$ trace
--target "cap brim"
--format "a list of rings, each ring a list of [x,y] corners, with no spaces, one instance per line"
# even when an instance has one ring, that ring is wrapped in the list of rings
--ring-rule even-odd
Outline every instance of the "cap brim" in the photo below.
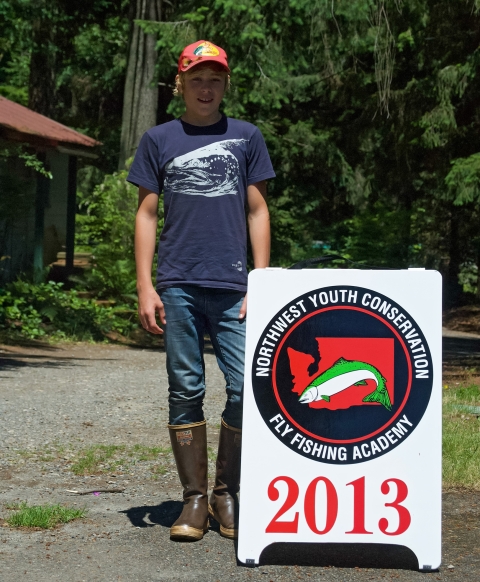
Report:
[[[224,70],[228,73],[230,73],[230,69],[226,63],[226,61],[220,57],[216,57],[212,56],[213,57],[204,56],[206,57],[201,57],[196,60],[191,61],[186,67],[179,67],[179,72],[185,72],[203,63],[210,62],[214,62],[222,66]]]

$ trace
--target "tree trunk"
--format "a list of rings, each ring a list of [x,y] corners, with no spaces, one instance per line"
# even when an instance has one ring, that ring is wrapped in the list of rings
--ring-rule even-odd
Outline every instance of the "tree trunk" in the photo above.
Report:
[[[476,246],[476,254],[477,276],[477,283],[476,296],[477,302],[479,302],[480,304],[480,239],[478,239],[477,238],[475,248]]]
[[[156,124],[156,119],[158,95],[158,88],[155,83],[156,45],[156,36],[152,34],[147,34],[134,22],[132,28],[127,67],[124,95],[119,163],[119,169],[123,169],[127,159],[134,155],[140,139],[144,132]],[[134,20],[143,20],[162,21],[162,0],[136,0]]]
[[[29,83],[29,98],[28,107],[37,112],[48,117],[54,117],[55,95],[56,91],[55,56],[55,26],[51,19],[43,15],[39,15],[33,20],[32,31],[32,50],[30,66]]]
[[[451,307],[458,304],[462,292],[462,288],[458,280],[462,258],[460,249],[459,230],[459,220],[458,211],[456,207],[452,205],[450,212],[449,255],[449,262],[445,284],[445,293],[444,302],[446,306]]]

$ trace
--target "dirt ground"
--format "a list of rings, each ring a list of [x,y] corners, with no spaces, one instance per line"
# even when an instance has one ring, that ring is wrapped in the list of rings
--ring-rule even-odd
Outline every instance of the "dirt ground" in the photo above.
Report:
[[[57,581],[214,581],[237,580],[275,582],[298,580],[352,581],[383,580],[413,581],[419,579],[480,581],[480,491],[445,491],[443,510],[443,563],[440,571],[427,574],[417,572],[411,555],[401,549],[323,546],[321,552],[305,554],[297,548],[268,555],[260,567],[246,568],[237,564],[234,542],[221,538],[215,525],[200,542],[188,544],[169,541],[169,527],[181,510],[181,492],[171,455],[165,452],[160,470],[156,461],[132,458],[100,474],[77,476],[72,471],[72,461],[79,451],[96,444],[136,447],[168,446],[166,398],[167,388],[163,350],[92,344],[53,346],[0,346],[0,522],[9,515],[8,504],[27,500],[29,504],[60,503],[88,509],[88,517],[48,531],[20,531],[5,526],[0,529],[0,581],[11,582],[19,580],[44,582]],[[480,337],[457,330],[446,330],[444,342],[445,375],[460,381],[466,374],[475,379],[472,369],[480,365]],[[207,394],[206,411],[211,451],[215,450],[224,395],[222,378],[211,352],[206,353]],[[96,491],[111,487],[123,492],[79,495],[70,491]]]
[[[452,331],[472,333],[473,334],[480,334],[480,305],[466,305],[459,307],[453,308],[445,312],[443,316],[443,323],[446,328]]]

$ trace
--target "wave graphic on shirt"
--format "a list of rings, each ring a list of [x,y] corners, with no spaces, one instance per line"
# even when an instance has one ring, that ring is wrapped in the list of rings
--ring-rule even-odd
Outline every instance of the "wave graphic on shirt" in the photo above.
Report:
[[[174,193],[212,197],[228,195],[236,195],[238,191],[239,169],[239,162],[230,149],[248,140],[242,139],[233,139],[216,142],[175,158],[165,166],[165,190]]]

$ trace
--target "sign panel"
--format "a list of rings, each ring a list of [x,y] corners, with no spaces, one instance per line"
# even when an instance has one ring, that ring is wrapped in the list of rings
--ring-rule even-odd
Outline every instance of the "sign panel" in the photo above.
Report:
[[[326,543],[381,543],[408,546],[417,556],[420,569],[429,570],[440,566],[441,518],[441,278],[437,272],[420,269],[397,271],[262,269],[250,273],[247,331],[240,515],[238,557],[243,564],[257,564],[263,548],[279,542]]]

